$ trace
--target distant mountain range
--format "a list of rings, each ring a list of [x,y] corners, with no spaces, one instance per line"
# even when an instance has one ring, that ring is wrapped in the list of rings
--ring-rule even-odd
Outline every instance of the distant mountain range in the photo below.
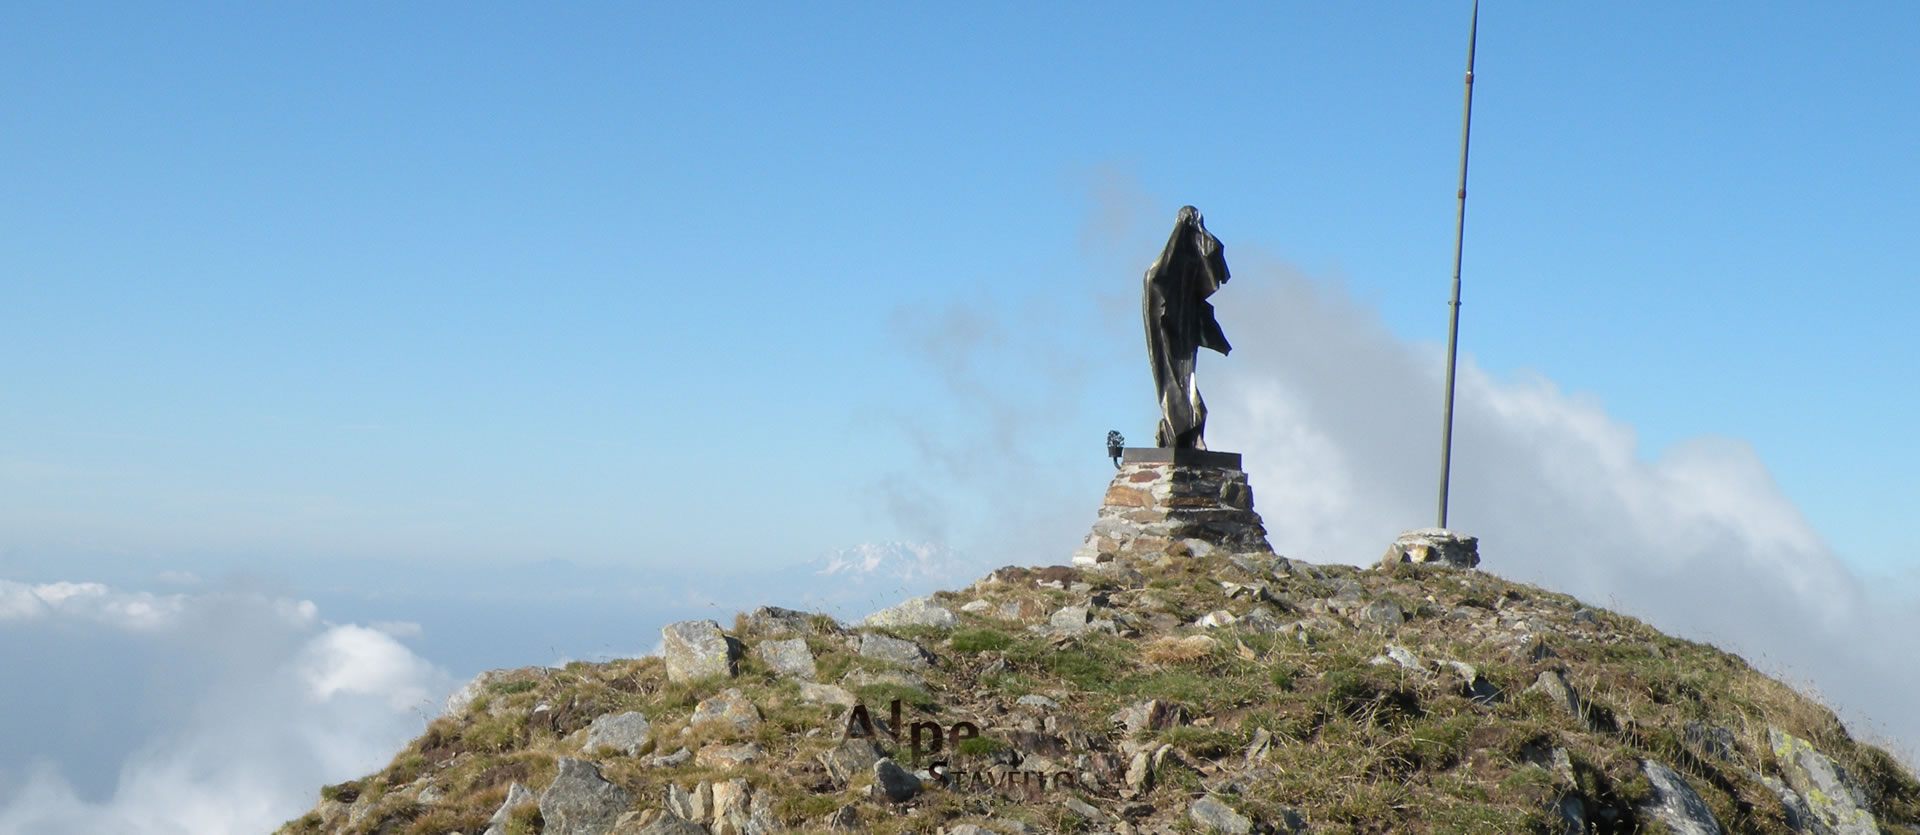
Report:
[[[843,620],[854,620],[906,597],[921,596],[940,588],[963,584],[983,569],[952,548],[934,543],[883,542],[865,543],[841,549],[791,567],[744,578],[742,585],[760,590],[762,598],[775,601],[788,600],[794,607],[829,613]]]

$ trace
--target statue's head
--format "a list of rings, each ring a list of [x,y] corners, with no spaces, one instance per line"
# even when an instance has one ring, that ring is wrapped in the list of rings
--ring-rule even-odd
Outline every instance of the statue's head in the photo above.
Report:
[[[1187,205],[1179,209],[1175,227],[1159,263],[1172,264],[1180,262],[1190,263],[1186,269],[1196,270],[1204,274],[1208,283],[1207,292],[1227,281],[1229,277],[1222,246],[1218,239],[1205,229],[1202,213],[1195,206]]]

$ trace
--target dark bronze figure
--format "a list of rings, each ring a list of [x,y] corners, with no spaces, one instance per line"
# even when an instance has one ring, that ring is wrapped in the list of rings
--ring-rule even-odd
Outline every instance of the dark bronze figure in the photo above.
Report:
[[[1230,279],[1221,242],[1205,229],[1201,213],[1191,205],[1181,208],[1172,234],[1159,258],[1148,270],[1144,279],[1144,320],[1151,362],[1162,415],[1156,437],[1157,447],[1206,449],[1203,437],[1206,409],[1193,378],[1197,352],[1202,346],[1228,355],[1231,348],[1214,316],[1208,297]]]

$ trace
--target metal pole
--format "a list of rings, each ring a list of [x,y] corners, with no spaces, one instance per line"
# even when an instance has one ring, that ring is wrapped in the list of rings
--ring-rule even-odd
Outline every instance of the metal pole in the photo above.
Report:
[[[1477,39],[1477,0],[1473,4],[1465,82],[1459,186],[1457,196],[1456,242],[1453,265],[1448,352],[1445,381],[1445,400],[1443,414],[1443,440],[1438,511],[1438,526],[1444,529],[1447,525],[1451,443],[1461,282],[1461,267],[1468,168],[1475,43]]]

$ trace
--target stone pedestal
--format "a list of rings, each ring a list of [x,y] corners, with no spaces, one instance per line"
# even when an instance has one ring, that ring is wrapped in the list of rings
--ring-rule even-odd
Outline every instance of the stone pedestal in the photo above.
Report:
[[[1473,568],[1478,565],[1477,538],[1441,528],[1431,527],[1404,532],[1387,549],[1380,562],[1382,566],[1398,563],[1430,563],[1465,569]]]
[[[1131,448],[1124,450],[1121,467],[1112,480],[1089,536],[1072,557],[1076,565],[1089,567],[1131,556],[1154,558],[1178,543],[1193,554],[1218,550],[1233,552],[1271,552],[1260,516],[1253,509],[1253,496],[1238,453],[1152,448]]]

